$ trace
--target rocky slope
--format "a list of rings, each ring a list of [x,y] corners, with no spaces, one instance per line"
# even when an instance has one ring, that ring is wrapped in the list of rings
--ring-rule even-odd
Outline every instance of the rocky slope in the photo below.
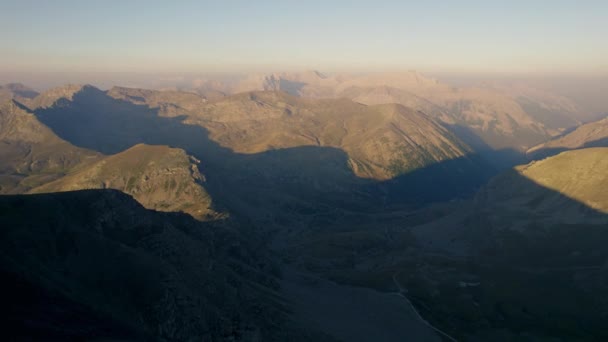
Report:
[[[234,87],[234,91],[259,90],[279,90],[302,97],[346,97],[362,103],[373,104],[399,103],[425,112],[440,120],[447,125],[459,125],[471,130],[480,141],[474,148],[489,147],[495,149],[510,148],[521,151],[558,133],[560,129],[567,128],[577,124],[576,115],[577,109],[566,99],[529,90],[523,91],[507,90],[489,86],[467,87],[453,87],[415,72],[385,73],[362,75],[341,75],[325,76],[315,71],[305,73],[284,73],[248,78],[238,86]],[[468,143],[475,143],[474,139],[469,139]],[[465,134],[461,138],[469,138]]]
[[[608,118],[588,123],[581,126],[569,133],[548,142],[535,146],[527,151],[528,156],[533,159],[539,159],[548,156],[553,155],[566,150],[578,149],[588,147],[608,147]]]
[[[55,87],[47,90],[39,94],[26,103],[29,108],[33,110],[50,107],[57,104],[58,106],[65,105],[67,101],[73,101],[74,95],[82,91],[90,91],[98,89],[90,85],[68,84],[67,85]],[[58,101],[62,102],[57,103]]]
[[[273,274],[273,267],[262,250],[255,248],[255,238],[246,239],[226,223],[221,227],[199,222],[185,215],[161,213],[146,210],[127,195],[114,190],[89,190],[53,194],[0,196],[0,269],[6,286],[16,282],[22,285],[10,292],[2,291],[4,326],[2,336],[9,340],[86,340],[107,339],[111,340],[206,341],[294,341],[323,339],[298,329],[290,319],[277,292],[278,286]]]
[[[11,100],[0,106],[0,173],[0,193],[17,193],[26,191],[36,186],[64,175],[77,166],[84,163],[89,163],[99,159],[101,155],[96,152],[76,147],[60,138],[51,130],[39,121],[35,115],[18,102]]]
[[[13,99],[0,107],[0,179],[0,193],[51,192],[84,189],[94,189],[115,188],[132,195],[147,208],[165,211],[184,211],[199,219],[217,218],[217,213],[211,209],[211,199],[203,186],[204,180],[198,169],[199,161],[179,149],[174,149],[164,146],[137,145],[116,154],[107,156],[89,149],[77,147],[61,138],[39,119],[42,113],[54,112],[46,120],[52,122],[64,112],[69,113],[74,97],[85,96],[96,120],[105,120],[95,114],[95,110],[103,109],[103,92],[89,86],[65,86],[39,95],[35,100],[41,106],[34,113]],[[63,127],[54,127],[60,135],[68,131],[79,136],[92,137],[92,129]],[[134,131],[126,135],[135,145],[139,133]],[[79,117],[83,119],[87,114],[78,112]],[[71,135],[65,137],[73,140]]]
[[[166,146],[152,146],[139,144],[123,152],[109,156],[69,174],[55,181],[45,184],[30,191],[34,193],[54,192],[87,189],[116,189],[131,195],[146,208],[162,211],[177,212],[185,212],[198,219],[211,219],[218,215],[211,207],[211,198],[202,185],[205,181],[204,176],[200,174],[198,167],[199,161],[189,156],[181,149],[170,148]]]
[[[608,197],[604,190],[608,184],[608,178],[604,171],[608,165],[608,148],[590,148],[580,150],[564,152],[552,157],[521,166],[494,179],[478,193],[476,198],[477,204],[474,214],[482,217],[488,228],[498,231],[506,229],[528,234],[531,227],[542,227],[550,232],[552,228],[562,225],[591,224],[606,224],[608,215],[601,215],[608,213]],[[480,226],[477,234],[483,234]]]
[[[34,98],[40,94],[33,89],[26,86],[20,83],[8,83],[10,84],[0,85],[0,103],[4,103],[9,100],[14,99],[21,102],[27,101]]]
[[[348,100],[323,100],[298,98],[279,92],[256,92],[237,95],[199,108],[191,120],[209,130],[211,139],[237,152],[250,154],[276,149],[282,149],[308,145],[339,148],[348,154],[348,163],[357,176],[382,180],[392,178],[410,171],[443,161],[466,156],[471,150],[448,131],[425,114],[400,105],[365,106]]]
[[[40,107],[35,110],[36,117],[64,139],[77,146],[89,148],[110,155],[121,153],[137,144],[166,145],[181,149],[187,154],[201,160],[202,172],[207,180],[202,193],[208,192],[223,211],[258,222],[262,229],[274,230],[280,227],[303,227],[316,222],[320,216],[329,224],[343,209],[373,211],[395,204],[419,207],[428,203],[460,197],[472,193],[494,171],[456,137],[427,115],[399,105],[368,106],[345,99],[304,99],[277,92],[258,92],[235,95],[225,99],[205,102],[195,94],[115,88],[107,92],[89,86],[77,87],[68,86],[52,90],[50,94],[41,94],[38,98],[55,99],[49,107]],[[103,187],[106,181],[113,187],[124,190],[129,178],[117,178],[107,171],[108,179],[95,178],[94,183],[85,186]],[[148,207],[160,209],[167,201],[145,201],[147,190],[137,190],[134,196]],[[59,189],[77,189],[58,180]],[[207,200],[195,210],[207,210]],[[192,178],[184,177],[187,188]],[[52,94],[69,94],[58,98]]]
[[[418,286],[412,294],[424,302],[435,315],[444,316],[441,320],[446,326],[470,332],[469,339],[476,335],[478,340],[502,338],[520,339],[522,330],[537,339],[546,338],[591,340],[607,338],[602,322],[608,313],[608,302],[596,300],[608,293],[608,285],[604,277],[608,255],[604,246],[608,240],[608,198],[604,190],[608,185],[606,170],[608,158],[608,148],[590,148],[567,152],[511,170],[495,178],[479,192],[472,205],[456,206],[453,213],[412,230],[420,243],[429,252],[420,254],[428,263],[424,270],[419,270],[402,277],[411,286]],[[447,262],[452,264],[448,269],[441,264]],[[441,289],[442,295],[432,294]],[[432,257],[438,253],[443,257]]]
[[[170,118],[186,118],[182,123],[203,127],[212,142],[238,153],[253,154],[274,150],[306,146],[313,146],[339,148],[348,154],[350,166],[357,176],[379,180],[385,180],[416,169],[447,160],[464,157],[472,152],[470,148],[437,122],[425,114],[400,105],[387,105],[367,106],[344,99],[308,99],[295,97],[281,92],[254,92],[235,95],[224,99],[208,102],[198,95],[190,93],[156,91],[122,88],[113,88],[106,94],[98,90],[85,90],[65,108],[54,107],[41,111],[40,116],[49,121],[50,125],[66,130],[85,115],[96,121],[103,117],[124,121],[124,126],[111,129],[111,134],[130,137],[135,141],[161,140],[163,127],[159,127],[159,120],[169,122]],[[86,138],[77,135],[76,129],[69,129],[64,135],[76,142]],[[133,132],[119,133],[132,125]],[[110,125],[104,121],[92,129]],[[204,137],[202,132],[198,144],[204,144]],[[196,145],[196,141],[189,141],[188,145]],[[93,104],[104,104],[94,109]],[[152,137],[146,138],[147,130]]]
[[[555,156],[510,170],[496,177],[480,190],[473,200],[447,203],[415,212],[385,212],[381,215],[343,216],[334,226],[334,230],[312,230],[293,239],[287,249],[294,261],[339,282],[389,291],[399,291],[410,299],[425,319],[457,339],[466,341],[511,340],[602,340],[607,338],[603,323],[608,312],[608,301],[598,299],[608,294],[608,284],[605,277],[608,252],[605,247],[608,242],[608,199],[604,190],[608,185],[606,173],[608,148],[591,148],[565,152]]]
[[[523,83],[512,82],[514,83],[500,85],[492,83],[486,84],[486,87],[500,92],[514,99],[528,114],[541,123],[553,134],[561,133],[565,129],[578,126],[592,115],[580,105],[571,99],[547,90]]]
[[[159,109],[159,115],[166,116],[176,116],[184,113],[179,110],[192,111],[207,103],[208,100],[204,97],[195,93],[179,91],[160,91],[134,88],[114,87],[107,91],[107,95],[113,98],[139,105],[144,105]]]
[[[471,237],[492,239],[494,233],[506,230],[533,234],[540,226],[543,230],[562,225],[593,224],[599,225],[608,223],[608,198],[603,190],[608,184],[608,178],[604,171],[608,161],[608,148],[589,148],[564,152],[555,156],[516,167],[495,177],[480,189],[473,200],[455,214],[415,229],[428,241],[435,239],[435,247],[448,248],[451,244],[462,253],[463,246],[453,242],[463,239],[467,240],[468,248],[478,249],[480,241]],[[442,238],[444,243],[439,243]]]

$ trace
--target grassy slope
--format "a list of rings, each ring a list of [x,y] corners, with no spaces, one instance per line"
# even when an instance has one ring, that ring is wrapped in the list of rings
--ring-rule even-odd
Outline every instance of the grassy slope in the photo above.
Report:
[[[574,149],[578,149],[586,147],[601,146],[608,146],[608,118],[586,124],[577,128],[572,132],[550,141],[536,146],[527,151],[528,155],[534,158],[539,158],[557,153],[564,150]]]
[[[10,101],[0,106],[0,159],[2,163],[0,167],[0,193],[20,193],[54,179],[65,174],[80,164],[93,162],[101,157],[99,153],[76,147],[60,138],[46,126],[39,122],[36,117],[17,102]]]
[[[590,148],[581,150],[565,152],[553,157],[533,163],[521,169],[520,173],[527,178],[544,187],[550,189],[604,213],[608,213],[608,173],[603,171],[608,170],[608,148]]]
[[[139,144],[125,151],[105,158],[95,163],[74,172],[53,182],[46,184],[32,190],[33,193],[65,191],[84,189],[101,189],[110,188],[120,190],[131,195],[139,202],[147,208],[163,211],[183,211],[199,219],[214,217],[216,213],[211,208],[211,199],[203,187],[204,177],[199,173],[196,160],[192,159],[183,150],[164,146],[154,146]]]

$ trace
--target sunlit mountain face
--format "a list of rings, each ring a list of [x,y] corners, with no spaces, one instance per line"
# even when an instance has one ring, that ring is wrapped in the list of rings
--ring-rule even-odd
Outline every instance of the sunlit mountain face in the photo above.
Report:
[[[0,263],[1,341],[355,341],[608,341],[608,142],[608,72],[604,38],[608,35],[607,4],[464,3],[456,4],[365,2],[193,2],[176,4],[54,1],[35,5],[19,2],[3,5],[0,18],[0,144]]]

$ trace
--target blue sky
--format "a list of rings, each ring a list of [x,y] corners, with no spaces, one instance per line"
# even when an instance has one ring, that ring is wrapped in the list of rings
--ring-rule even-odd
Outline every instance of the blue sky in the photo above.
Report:
[[[134,1],[0,0],[0,71],[103,71],[184,72],[318,69],[325,71],[362,71],[414,69],[432,71],[525,72],[529,71],[608,72],[608,1],[516,1],[422,1],[318,1],[314,0],[252,1],[223,0],[211,1]]]

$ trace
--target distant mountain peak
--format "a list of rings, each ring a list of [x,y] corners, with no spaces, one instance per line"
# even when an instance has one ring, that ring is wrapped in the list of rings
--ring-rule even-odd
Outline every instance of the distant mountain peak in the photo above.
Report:
[[[88,95],[93,94],[98,95],[104,93],[101,89],[89,84],[68,84],[63,86],[53,88],[46,91],[37,96],[36,98],[32,99],[31,108],[47,108],[53,106],[58,100],[63,99],[70,101],[71,102],[76,94],[86,94]]]
[[[9,83],[3,86],[0,86],[0,90],[3,88],[7,90],[11,93],[19,97],[30,99],[36,97],[39,93],[33,89],[21,83]]]
[[[327,77],[326,75],[321,72],[317,70],[309,70],[305,73],[315,76],[321,79],[326,79]]]

